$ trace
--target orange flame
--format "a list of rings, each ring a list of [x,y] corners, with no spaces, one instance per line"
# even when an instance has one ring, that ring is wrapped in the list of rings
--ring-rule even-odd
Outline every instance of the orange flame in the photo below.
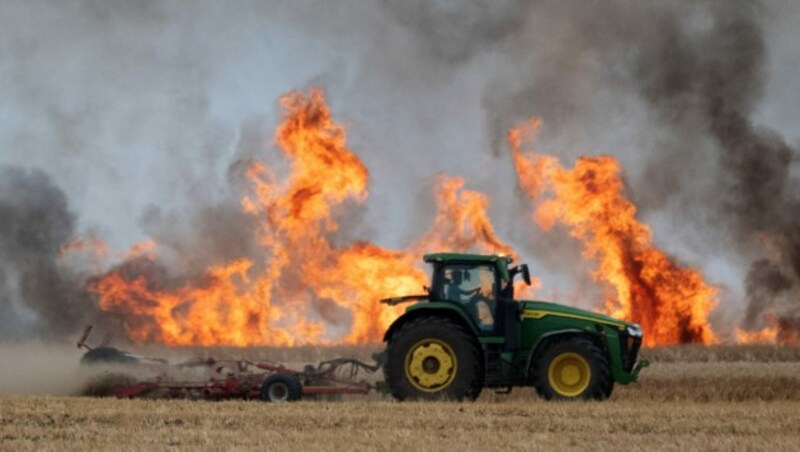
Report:
[[[74,253],[88,253],[99,259],[105,258],[108,254],[108,246],[101,240],[93,235],[90,235],[85,238],[75,238],[61,245],[59,251],[62,259]]]
[[[800,320],[792,317],[787,317],[771,314],[766,317],[767,326],[758,331],[749,331],[738,328],[734,330],[736,342],[740,344],[781,344],[800,345]]]
[[[735,332],[735,336],[737,344],[775,344],[777,341],[779,333],[779,328],[775,325],[771,325],[757,331],[748,331],[736,328]]]
[[[415,247],[421,251],[428,249],[455,250],[467,250],[477,246],[479,251],[486,253],[506,254],[517,258],[516,254],[512,248],[500,240],[496,233],[487,213],[490,203],[489,197],[476,191],[464,190],[465,181],[461,178],[448,176],[440,174],[438,178],[437,202],[438,210],[434,224]]]
[[[709,344],[715,342],[716,338],[708,322],[708,314],[716,304],[716,289],[705,283],[699,271],[679,265],[653,244],[650,229],[636,219],[636,208],[625,196],[619,163],[610,156],[580,157],[572,169],[563,168],[554,156],[522,152],[522,144],[536,137],[541,124],[539,119],[535,118],[508,132],[508,137],[520,185],[530,198],[538,203],[534,215],[534,221],[547,231],[558,222],[569,227],[571,236],[581,241],[584,247],[583,257],[598,262],[592,277],[604,284],[607,290],[605,310],[608,314],[641,324],[645,332],[645,345],[662,345],[693,342]]]
[[[312,89],[309,95],[294,91],[280,98],[284,114],[275,136],[276,144],[291,163],[290,176],[283,181],[263,162],[253,162],[245,172],[253,190],[241,200],[241,208],[258,220],[257,234],[264,258],[256,263],[244,258],[208,269],[201,279],[173,288],[159,275],[164,272],[155,262],[155,255],[146,255],[137,250],[124,264],[90,283],[90,288],[97,293],[100,308],[123,315],[128,334],[134,341],[155,341],[173,344],[285,345],[377,342],[402,308],[392,308],[376,303],[382,297],[419,293],[428,278],[418,266],[423,252],[441,250],[515,253],[498,238],[488,218],[489,199],[484,195],[464,188],[464,180],[440,175],[437,186],[437,216],[431,229],[406,250],[388,250],[367,242],[357,242],[347,246],[335,246],[329,234],[340,229],[334,215],[349,202],[362,202],[367,198],[368,170],[347,146],[345,128],[333,121],[321,90]]]
[[[59,251],[59,257],[61,260],[72,259],[86,259],[90,265],[94,272],[100,272],[105,262],[109,255],[109,249],[106,243],[92,234],[84,238],[74,238],[61,245]]]

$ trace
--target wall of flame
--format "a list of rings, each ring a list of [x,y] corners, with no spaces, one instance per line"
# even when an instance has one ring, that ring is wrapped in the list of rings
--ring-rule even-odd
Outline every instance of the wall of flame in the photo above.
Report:
[[[422,253],[437,251],[503,253],[518,257],[516,250],[499,238],[487,212],[492,202],[486,195],[466,188],[465,180],[440,173],[435,184],[436,215],[431,226],[404,249],[388,249],[364,240],[341,245],[330,239],[342,227],[337,220],[353,205],[365,202],[369,193],[369,170],[348,146],[346,129],[333,119],[322,90],[314,88],[307,92],[291,91],[279,99],[283,114],[273,139],[291,169],[283,176],[263,162],[254,160],[245,172],[250,190],[241,200],[241,209],[256,220],[255,234],[260,247],[258,259],[242,258],[208,268],[202,276],[174,287],[158,279],[158,244],[133,248],[122,264],[87,283],[101,309],[122,316],[127,334],[133,341],[210,345],[253,345],[354,344],[378,342],[400,310],[377,303],[380,298],[418,293],[429,278],[420,264]],[[619,163],[611,156],[580,157],[571,169],[564,166],[553,156],[531,150],[542,122],[534,117],[507,133],[520,189],[532,203],[531,227],[547,231],[560,223],[583,247],[582,257],[595,266],[591,276],[606,295],[597,308],[608,314],[642,324],[648,346],[687,343],[711,344],[719,340],[709,323],[709,315],[717,303],[717,289],[705,282],[701,272],[676,260],[654,246],[650,229],[636,218],[636,208],[626,196]],[[775,341],[774,333],[740,334],[739,341]],[[107,249],[95,242],[91,248],[71,243],[63,252]]]

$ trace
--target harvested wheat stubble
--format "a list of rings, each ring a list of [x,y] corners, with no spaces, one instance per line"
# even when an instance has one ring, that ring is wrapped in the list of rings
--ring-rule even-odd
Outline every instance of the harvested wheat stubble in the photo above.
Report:
[[[800,402],[800,362],[788,363],[783,362],[771,363],[742,362],[714,363],[678,362],[680,363],[655,363],[641,373],[639,382],[625,386],[617,385],[610,401],[655,402],[685,401],[690,402],[780,401],[793,401]],[[515,389],[510,396],[497,395],[485,390],[480,399],[493,400],[501,400],[505,397],[516,399],[525,399],[534,397],[530,388]]]
[[[742,362],[800,362],[800,346],[758,344],[750,345],[717,345],[707,346],[696,344],[688,345],[666,346],[651,348],[642,350],[641,357],[646,358],[654,362]]]
[[[642,403],[632,400],[613,402],[545,403],[534,398],[492,402],[460,403],[398,403],[389,401],[305,402],[270,406],[259,402],[216,402],[158,401],[11,396],[0,399],[0,448],[19,450],[73,448],[77,449],[126,447],[153,450],[167,449],[226,448],[285,450],[443,450],[457,447],[462,450],[529,449],[533,448],[584,450],[589,447],[595,450],[657,449],[676,450],[753,449],[794,450],[800,441],[800,405],[795,402]]]
[[[204,402],[97,398],[0,395],[0,449],[11,450],[137,448],[150,450],[211,448],[332,450],[463,449],[599,449],[729,450],[734,449],[796,450],[800,440],[800,361],[791,359],[797,348],[747,346],[737,349],[720,346],[703,348],[677,347],[644,351],[655,363],[643,372],[640,383],[618,388],[607,402],[552,403],[539,400],[530,388],[515,389],[509,397],[485,391],[477,403],[396,403],[382,396],[350,397],[340,402],[312,401],[272,406],[258,401]],[[310,362],[342,355],[368,357],[374,346],[323,349],[247,349],[181,350],[181,354],[207,354]]]

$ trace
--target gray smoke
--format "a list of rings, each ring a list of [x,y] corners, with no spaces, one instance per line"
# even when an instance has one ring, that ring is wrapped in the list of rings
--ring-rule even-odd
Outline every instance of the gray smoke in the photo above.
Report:
[[[791,174],[799,153],[778,132],[755,123],[755,112],[763,98],[768,77],[769,54],[766,38],[767,9],[782,5],[747,1],[634,3],[630,2],[562,2],[527,4],[526,10],[505,9],[514,20],[498,20],[505,15],[483,15],[475,4],[431,3],[434,13],[412,5],[400,16],[394,7],[398,21],[414,30],[422,48],[438,56],[443,63],[456,64],[502,41],[499,50],[515,60],[511,75],[501,74],[485,91],[483,104],[487,114],[490,146],[495,155],[503,155],[505,132],[518,121],[532,115],[541,116],[552,135],[580,135],[601,111],[595,108],[609,98],[638,96],[655,124],[639,121],[642,132],[653,137],[640,172],[633,168],[632,196],[643,212],[670,208],[670,203],[679,204],[678,217],[709,227],[703,234],[705,240],[731,246],[743,259],[753,261],[744,282],[748,301],[745,326],[761,327],[764,316],[800,311],[800,239],[800,205],[796,175]],[[459,30],[472,30],[468,39],[455,39]],[[540,249],[539,255],[548,256],[548,249]]]
[[[254,217],[243,213],[239,205],[233,200],[206,205],[201,204],[191,211],[165,211],[156,206],[151,206],[144,211],[140,220],[141,227],[162,249],[163,257],[170,258],[170,263],[174,273],[186,275],[199,275],[211,265],[240,258],[254,257],[254,251],[258,249],[254,232]]]
[[[761,326],[762,315],[775,309],[786,311],[787,306],[779,307],[778,297],[800,283],[800,206],[796,195],[797,181],[791,179],[790,168],[798,153],[777,132],[753,123],[754,111],[765,90],[767,52],[765,40],[763,9],[753,2],[723,2],[714,4],[708,11],[710,23],[704,31],[693,33],[673,25],[663,35],[670,39],[651,51],[652,58],[639,63],[639,74],[643,96],[665,121],[674,127],[678,136],[692,136],[695,142],[704,137],[714,141],[719,168],[715,183],[709,195],[710,207],[717,215],[716,225],[722,230],[730,229],[735,247],[754,260],[746,278],[748,302],[746,326]],[[800,308],[800,299],[788,297],[783,302]],[[763,250],[765,240],[769,246]]]
[[[516,34],[525,23],[529,9],[536,2],[523,0],[468,0],[464,1],[392,0],[382,0],[382,5],[388,15],[410,30],[424,55],[433,59],[448,64],[462,63],[467,61],[479,52],[487,50],[507,37]]]
[[[88,269],[64,269],[57,259],[61,242],[92,229],[116,251],[149,237],[159,243],[159,266],[147,270],[132,262],[126,274],[155,273],[162,288],[179,284],[182,278],[196,278],[206,266],[253,254],[252,218],[239,211],[243,169],[251,157],[266,161],[280,172],[282,159],[270,144],[280,93],[314,84],[323,85],[336,118],[347,125],[348,143],[371,171],[370,199],[357,213],[343,216],[337,240],[367,239],[387,247],[403,247],[429,226],[433,208],[428,186],[438,172],[466,178],[469,188],[487,193],[494,199],[491,214],[499,235],[519,249],[546,286],[545,296],[582,296],[584,305],[602,297],[580,259],[578,247],[564,231],[542,235],[530,224],[528,202],[517,198],[505,142],[507,128],[535,114],[545,121],[539,149],[568,161],[580,154],[610,153],[622,161],[630,193],[661,247],[749,293],[748,319],[771,312],[789,313],[800,270],[800,241],[797,217],[797,152],[786,132],[797,108],[770,106],[764,116],[765,95],[775,78],[771,63],[796,48],[793,36],[798,9],[787,2],[690,1],[636,2],[624,1],[420,0],[239,2],[233,7],[213,1],[181,2],[9,0],[0,7],[0,163],[44,168],[58,184],[25,169],[27,185],[52,195],[46,206],[69,194],[71,209],[41,209],[48,221],[31,225],[1,218],[0,304],[14,314],[0,321],[6,338],[30,331],[68,330],[92,314],[94,300],[84,294]],[[19,230],[49,230],[37,244],[20,251]],[[18,198],[20,182],[0,181],[2,202]],[[800,92],[792,78],[779,78],[782,99]],[[784,127],[771,130],[758,122],[777,119]]]
[[[3,313],[0,323],[0,339],[38,338],[60,338],[64,335],[78,334],[80,326],[100,316],[82,285],[82,275],[73,268],[63,266],[60,261],[60,247],[73,237],[75,221],[64,192],[53,183],[49,176],[40,170],[15,167],[0,167],[0,307]]]
[[[516,21],[505,25],[503,52],[518,60],[512,67],[520,71],[491,84],[484,97],[492,149],[496,155],[503,155],[505,132],[519,120],[535,114],[544,118],[545,125],[554,124],[553,135],[580,134],[598,113],[595,106],[610,94],[625,98],[634,95],[642,100],[656,125],[644,123],[643,131],[656,137],[638,176],[631,194],[643,211],[668,208],[671,201],[681,205],[679,217],[711,226],[704,234],[707,239],[732,246],[743,258],[753,261],[744,284],[748,299],[747,326],[761,326],[764,314],[797,311],[800,302],[793,288],[800,284],[800,207],[797,182],[790,173],[799,153],[775,131],[755,123],[754,114],[764,95],[768,72],[768,53],[765,28],[767,4],[741,1],[632,3],[628,2],[566,2],[535,4],[523,25]],[[439,49],[449,44],[447,19],[420,12],[421,19],[414,23],[426,49]],[[478,30],[494,30],[494,18],[481,16],[473,7],[465,6],[450,15]],[[463,48],[478,51],[493,44],[492,34],[473,33]],[[442,55],[447,63],[462,61]]]

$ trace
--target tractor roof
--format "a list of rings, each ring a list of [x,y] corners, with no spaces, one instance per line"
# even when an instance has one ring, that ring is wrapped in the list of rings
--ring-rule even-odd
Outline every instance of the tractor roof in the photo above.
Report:
[[[509,264],[513,260],[511,256],[503,255],[487,255],[471,254],[449,253],[433,253],[431,254],[426,254],[423,258],[426,263],[437,262],[495,262],[501,259],[506,260]]]

